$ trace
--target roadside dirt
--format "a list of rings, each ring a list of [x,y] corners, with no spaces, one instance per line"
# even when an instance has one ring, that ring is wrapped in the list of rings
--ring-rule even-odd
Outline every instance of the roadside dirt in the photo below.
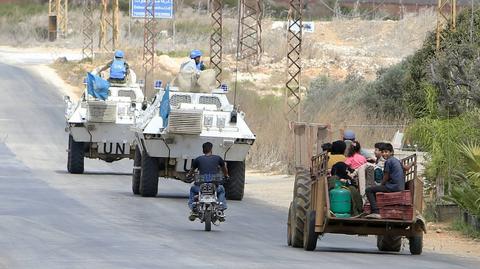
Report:
[[[253,171],[248,171],[246,177],[246,196],[263,201],[270,205],[282,208],[287,212],[292,198],[294,180],[294,176],[282,175],[277,175],[261,173]],[[448,223],[427,223],[427,234],[424,235],[424,251],[446,254],[450,254],[458,256],[478,259],[480,262],[480,257],[478,249],[480,248],[480,240],[468,238],[457,231],[451,230]]]
[[[61,69],[54,69],[48,65],[60,58],[65,58],[67,62],[81,59],[81,54],[76,50],[68,49],[44,48],[40,47],[36,48],[18,48],[7,46],[0,46],[0,57],[1,61],[6,63],[24,67],[25,68],[60,89],[62,94],[77,98],[81,95],[82,89],[64,77]]]

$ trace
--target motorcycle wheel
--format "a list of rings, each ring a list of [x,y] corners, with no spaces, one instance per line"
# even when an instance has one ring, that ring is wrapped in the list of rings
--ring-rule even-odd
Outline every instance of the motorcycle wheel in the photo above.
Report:
[[[204,220],[205,226],[205,231],[211,231],[212,214],[213,213],[209,210],[208,209],[205,213],[205,222]]]

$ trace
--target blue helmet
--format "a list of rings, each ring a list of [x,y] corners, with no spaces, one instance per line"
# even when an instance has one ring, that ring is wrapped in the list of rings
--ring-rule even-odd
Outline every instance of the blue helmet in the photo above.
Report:
[[[192,50],[190,54],[190,58],[193,59],[198,58],[196,57],[201,57],[203,54],[200,50],[196,49],[197,50]]]
[[[124,58],[124,52],[120,50],[117,50],[114,55],[116,59],[117,58]]]
[[[355,134],[354,132],[350,130],[346,130],[345,132],[344,130],[343,139],[346,140],[353,140],[351,141],[355,140]]]

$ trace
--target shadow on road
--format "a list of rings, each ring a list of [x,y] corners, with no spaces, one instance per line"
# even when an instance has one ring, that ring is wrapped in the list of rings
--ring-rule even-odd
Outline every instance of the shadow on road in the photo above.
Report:
[[[131,173],[115,172],[94,171],[86,171],[82,174],[85,175],[104,175],[121,176],[129,176],[133,175]],[[55,170],[54,172],[57,174],[70,174],[65,170]]]
[[[143,199],[171,199],[188,200],[189,196],[188,193],[165,193],[161,193],[154,197],[143,197],[140,195],[135,195],[131,192],[114,192],[123,196],[135,197]]]
[[[159,198],[174,199],[180,199],[185,200],[183,199],[188,199],[189,197],[188,193],[182,194],[173,194],[161,193],[155,198]]]
[[[398,252],[400,253],[392,252],[381,252],[376,250],[370,249],[372,250],[360,249],[345,248],[329,247],[317,247],[314,252],[320,252],[343,253],[362,254],[366,254],[387,255],[397,255],[395,256],[402,255],[409,255],[411,254],[404,253]]]

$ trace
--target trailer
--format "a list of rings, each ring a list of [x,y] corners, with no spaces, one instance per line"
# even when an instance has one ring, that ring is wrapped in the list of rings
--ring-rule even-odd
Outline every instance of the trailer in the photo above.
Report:
[[[368,219],[360,217],[340,218],[331,213],[327,178],[328,174],[327,168],[328,156],[327,152],[321,152],[321,145],[326,139],[327,125],[300,123],[294,123],[295,164],[296,168],[293,199],[289,208],[287,227],[287,241],[289,246],[300,248],[310,251],[315,250],[319,238],[327,233],[366,236],[371,235],[377,236],[377,248],[381,251],[390,251],[397,252],[401,250],[402,238],[407,238],[409,242],[409,247],[411,254],[418,255],[422,253],[423,243],[423,235],[426,231],[425,221],[421,214],[423,202],[423,183],[419,178],[417,174],[416,155],[414,154],[401,160],[405,164],[411,164],[410,168],[406,173],[406,190],[410,190],[413,210],[412,218],[404,219]]]

